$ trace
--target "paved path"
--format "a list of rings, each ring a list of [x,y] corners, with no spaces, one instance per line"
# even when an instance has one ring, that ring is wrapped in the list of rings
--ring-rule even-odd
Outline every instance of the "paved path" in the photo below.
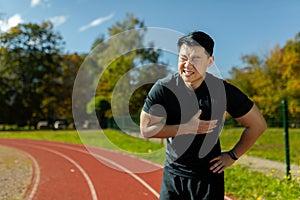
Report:
[[[249,156],[246,155],[239,159],[237,163],[243,165],[245,165],[251,168],[251,170],[261,172],[267,175],[274,176],[278,178],[282,179],[286,177],[286,164],[281,162],[273,161],[257,157]],[[292,178],[300,183],[300,166],[291,164],[293,165],[290,165],[291,170],[290,170]]]

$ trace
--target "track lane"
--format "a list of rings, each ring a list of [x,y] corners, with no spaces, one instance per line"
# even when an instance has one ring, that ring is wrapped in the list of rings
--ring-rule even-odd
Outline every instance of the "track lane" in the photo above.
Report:
[[[101,192],[101,197],[104,198],[103,195],[113,195],[114,199],[117,199],[117,194],[119,199],[155,199],[151,193],[153,189],[146,183],[142,181],[138,181],[132,172],[127,170],[126,167],[119,165],[114,161],[108,158],[104,157],[100,155],[94,155],[94,159],[89,159],[89,163],[85,162],[84,160],[80,161],[81,157],[86,156],[90,158],[91,157],[90,153],[81,146],[76,145],[72,147],[65,145],[49,144],[53,148],[57,148],[62,152],[66,154],[69,152],[74,153],[74,151],[84,154],[77,158],[77,162],[81,163],[85,163],[85,169],[90,172],[94,176],[92,178],[96,187],[105,192]],[[113,165],[119,167],[119,170],[116,169],[110,166],[112,165],[103,164],[103,161]],[[100,156],[101,161],[102,162],[98,161]],[[101,182],[98,181],[101,180]]]
[[[98,200],[97,196],[96,191],[92,182],[89,176],[85,170],[74,160],[72,159],[68,156],[66,156],[66,154],[61,153],[58,151],[53,150],[51,149],[38,146],[35,145],[33,146],[39,149],[43,149],[47,151],[51,152],[63,158],[71,163],[79,170],[81,174],[84,178],[89,188],[92,200]],[[73,174],[75,171],[74,169],[70,169],[70,170]]]
[[[63,146],[58,143],[52,143],[47,145],[58,146],[71,149],[75,151],[79,151],[83,153],[91,154],[99,161],[111,168],[128,173],[131,176],[147,188],[158,198],[159,197],[160,183],[161,185],[162,170],[163,166],[155,163],[152,163],[146,160],[138,158],[125,154],[111,150],[104,149],[93,147],[89,147],[87,152],[86,147],[74,145],[75,144],[63,144]]]
[[[74,164],[70,162],[60,155],[52,151],[45,148],[41,148],[32,144],[27,144],[22,140],[9,140],[3,141],[1,138],[0,143],[3,145],[5,145],[20,149],[26,152],[34,157],[39,167],[39,180],[38,185],[34,188],[28,188],[31,194],[27,199],[39,200],[42,199],[46,200],[55,199],[92,199],[90,191],[87,184],[81,184],[86,182],[83,176]],[[36,173],[34,171],[34,176]]]
[[[157,194],[159,193],[147,183],[141,184],[144,181],[139,177],[142,181],[138,181],[137,178],[133,178],[132,174],[128,173],[129,171],[125,172],[111,167],[99,161],[99,155],[91,156],[89,152],[81,145],[73,145],[62,143],[56,143],[43,141],[27,140],[18,140],[16,141],[9,139],[5,141],[0,140],[0,144],[14,146],[27,152],[36,158],[39,163],[41,170],[41,181],[34,199],[91,199],[91,194],[87,194],[88,189],[82,189],[87,185],[84,180],[75,180],[66,182],[62,181],[57,177],[64,177],[67,171],[74,173],[81,170],[73,170],[79,166],[81,166],[85,170],[91,179],[93,185],[97,191],[97,199],[157,199],[157,196],[153,192]],[[52,188],[57,190],[62,187],[64,191],[59,192],[59,197],[47,196],[48,190],[52,193],[54,192]],[[47,176],[43,175],[46,171],[42,160],[52,160],[52,162],[48,162],[47,172]],[[55,179],[58,183],[55,185],[51,184],[51,179]],[[68,195],[76,191],[83,194],[70,195]],[[50,152],[51,155],[45,155],[46,151]],[[111,160],[106,158],[106,162],[111,162]],[[65,166],[67,161],[71,166]],[[65,196],[60,196],[64,193],[69,194]],[[72,185],[76,185],[78,186],[72,189]],[[55,153],[57,158],[53,157]],[[38,150],[39,153],[33,152]],[[74,164],[75,160],[78,165]],[[72,184],[72,182],[76,182],[76,184]],[[41,156],[42,153],[45,156]]]
[[[121,194],[120,199],[126,198],[124,199],[140,199],[157,199],[159,196],[159,190],[161,179],[161,173],[157,174],[156,172],[156,177],[150,174],[149,182],[146,182],[131,170],[133,170],[133,165],[136,170],[137,166],[140,171],[144,169],[148,170],[151,169],[160,170],[162,166],[143,160],[114,151],[107,150],[94,147],[87,147],[93,149],[93,152],[87,150],[85,146],[73,144],[63,143],[56,143],[44,141],[45,142],[41,142],[48,147],[57,148],[61,151],[71,150],[72,155],[74,151],[80,152],[84,154],[89,157],[92,155],[95,159],[96,163],[92,165],[100,164],[109,169],[108,173],[102,168],[101,169],[103,173],[102,177],[94,178],[97,180],[101,180],[105,181],[106,185],[105,189],[101,189],[106,191],[104,195],[110,191],[111,194]],[[117,181],[125,175],[130,177],[124,177],[125,182],[121,181]],[[94,176],[98,176],[99,171],[93,172]],[[155,185],[158,186],[154,189],[151,185]],[[103,184],[98,186],[100,190]],[[88,167],[87,163],[85,163],[85,167]],[[107,173],[109,177],[104,177]],[[96,170],[94,169],[89,169],[89,171]],[[135,182],[130,183],[133,179]]]

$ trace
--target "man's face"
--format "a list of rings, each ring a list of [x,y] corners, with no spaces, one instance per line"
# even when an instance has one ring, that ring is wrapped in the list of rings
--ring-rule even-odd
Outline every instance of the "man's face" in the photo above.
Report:
[[[207,68],[213,63],[214,59],[214,57],[208,55],[203,47],[199,46],[188,46],[184,44],[180,47],[178,58],[178,71],[184,81],[189,88],[195,89],[200,86],[205,77],[206,71]]]

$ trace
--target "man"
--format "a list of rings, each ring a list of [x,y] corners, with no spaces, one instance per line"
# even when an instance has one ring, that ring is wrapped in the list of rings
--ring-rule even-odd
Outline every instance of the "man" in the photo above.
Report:
[[[251,147],[266,128],[266,122],[256,106],[250,99],[237,88],[223,80],[215,77],[206,72],[207,68],[213,64],[214,60],[213,52],[214,42],[210,36],[203,32],[199,31],[195,31],[183,37],[178,40],[178,72],[156,82],[147,96],[140,117],[140,124],[141,134],[147,138],[167,138],[166,161],[164,169],[160,194],[160,199],[165,200],[186,199],[204,199],[219,200],[224,199],[224,177],[223,170],[230,166]],[[240,124],[245,128],[239,140],[230,151],[221,152],[219,137],[223,124],[225,112],[228,112]]]

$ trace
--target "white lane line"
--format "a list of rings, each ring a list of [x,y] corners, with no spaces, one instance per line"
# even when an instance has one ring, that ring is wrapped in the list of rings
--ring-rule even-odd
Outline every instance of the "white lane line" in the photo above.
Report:
[[[124,153],[125,152],[122,152],[115,150],[101,148],[90,146],[86,147],[85,148],[89,150],[90,149],[105,151],[107,152],[120,154],[123,155],[139,160],[143,162],[151,165],[160,169],[161,169],[165,166],[157,163],[154,163],[150,161],[143,158],[136,157],[132,155]]]
[[[152,192],[152,194],[158,198],[159,198],[159,193],[154,190],[150,185],[138,176],[125,167],[121,165],[114,161],[100,155],[88,152],[89,151],[86,151],[72,147],[67,146],[62,144],[52,143],[48,145],[54,146],[58,146],[64,148],[73,150],[97,157],[111,164],[127,173],[139,182],[151,192]]]
[[[121,165],[111,160],[100,155],[96,154],[93,153],[93,156],[98,157],[103,160],[121,169],[125,172],[127,173],[134,178],[143,185],[150,191],[158,198],[159,198],[159,194],[148,184],[142,179],[138,176],[136,175],[128,169]]]
[[[28,197],[24,197],[28,200],[32,200],[36,193],[38,186],[40,182],[40,168],[38,163],[36,159],[30,154],[22,150],[25,155],[29,158],[30,158],[33,164],[33,177],[32,181],[33,185],[32,184],[31,190],[28,195],[29,196],[25,195]]]
[[[87,182],[88,185],[91,193],[92,197],[93,200],[98,200],[97,196],[96,191],[92,182],[90,178],[87,173],[78,163],[69,157],[64,154],[54,150],[44,147],[43,147],[36,145],[32,145],[36,148],[44,149],[45,150],[51,152],[60,156],[64,158],[70,162],[78,168],[84,177]]]

